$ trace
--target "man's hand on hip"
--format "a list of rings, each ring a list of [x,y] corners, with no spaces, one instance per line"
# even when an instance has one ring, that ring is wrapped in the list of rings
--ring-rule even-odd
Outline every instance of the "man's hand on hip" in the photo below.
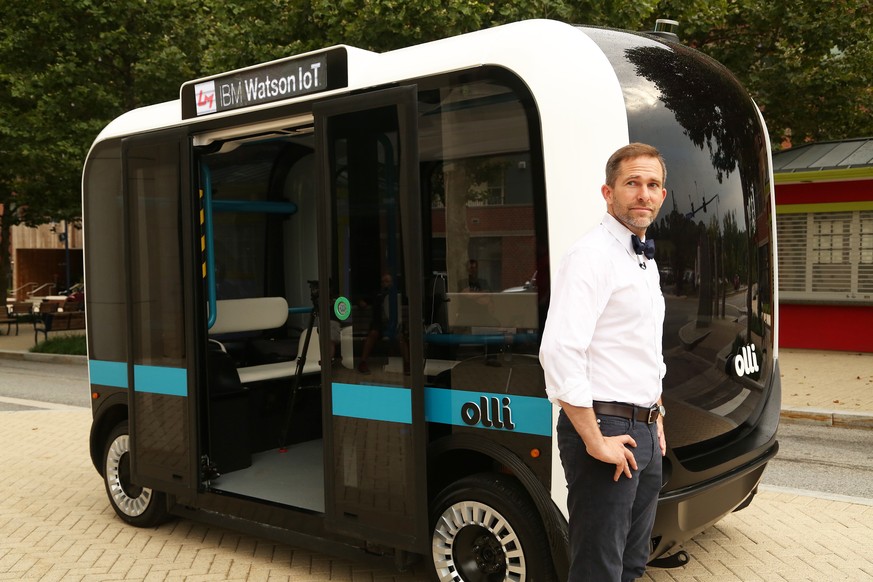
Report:
[[[632,470],[637,470],[637,465],[634,455],[626,446],[637,447],[636,441],[629,435],[622,435],[611,437],[602,436],[593,408],[577,407],[561,401],[560,405],[585,444],[589,455],[603,462],[615,465],[614,481],[618,481],[622,474],[632,479]]]
[[[628,478],[632,478],[632,471],[638,468],[637,463],[633,454],[626,446],[637,447],[635,440],[629,435],[622,435],[611,437],[605,437],[601,435],[600,442],[596,441],[590,445],[586,442],[586,450],[592,457],[601,461],[611,464],[615,464],[616,468],[614,476],[614,481],[618,481],[623,472]]]

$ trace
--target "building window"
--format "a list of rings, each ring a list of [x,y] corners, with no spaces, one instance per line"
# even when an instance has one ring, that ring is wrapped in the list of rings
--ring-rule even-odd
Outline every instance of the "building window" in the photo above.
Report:
[[[779,214],[777,221],[780,291],[783,300],[796,300],[873,302],[873,211],[850,211],[846,212]]]
[[[873,296],[873,210],[859,212],[859,253],[858,276],[858,293],[863,294],[869,297]]]

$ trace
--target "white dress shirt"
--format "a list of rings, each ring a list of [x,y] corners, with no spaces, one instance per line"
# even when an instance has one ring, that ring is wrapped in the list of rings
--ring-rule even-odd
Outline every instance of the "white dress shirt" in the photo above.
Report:
[[[662,353],[662,340],[665,305],[659,282],[659,274],[655,261],[634,253],[631,241],[631,231],[607,213],[601,224],[579,240],[568,250],[552,280],[550,305],[539,355],[545,374],[547,395],[552,402],[559,400],[575,406],[592,407],[593,401],[619,402],[648,407],[655,404],[661,396],[662,382],[666,369]],[[646,270],[640,267],[641,262],[646,264]]]

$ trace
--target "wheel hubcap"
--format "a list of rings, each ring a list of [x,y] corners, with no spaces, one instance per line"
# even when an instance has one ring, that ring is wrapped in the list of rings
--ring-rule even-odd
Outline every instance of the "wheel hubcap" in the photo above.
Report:
[[[509,522],[492,507],[476,501],[460,501],[448,507],[438,519],[433,531],[432,548],[435,568],[440,582],[496,582],[503,581],[522,582],[527,578],[524,554],[517,535]]]
[[[129,449],[129,435],[120,435],[113,442],[109,449],[106,460],[105,474],[110,496],[117,507],[126,515],[130,517],[136,517],[142,515],[148,507],[152,496],[152,489],[137,486],[131,483],[130,478]]]

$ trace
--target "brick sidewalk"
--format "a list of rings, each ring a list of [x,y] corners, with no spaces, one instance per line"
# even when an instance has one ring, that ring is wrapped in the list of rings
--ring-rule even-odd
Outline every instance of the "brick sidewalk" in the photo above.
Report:
[[[374,567],[370,561],[352,562],[185,520],[175,520],[156,529],[138,529],[123,524],[111,510],[101,480],[90,463],[87,450],[89,410],[0,412],[0,580],[92,581],[103,580],[293,580],[297,582],[345,581],[356,582],[413,582],[423,577],[395,572],[390,563]],[[787,492],[766,490],[746,509],[727,518],[694,538],[685,548],[693,558],[685,567],[674,570],[651,570],[644,579],[658,581],[824,581],[873,579],[873,555],[868,548],[873,537],[873,503],[802,496]]]

